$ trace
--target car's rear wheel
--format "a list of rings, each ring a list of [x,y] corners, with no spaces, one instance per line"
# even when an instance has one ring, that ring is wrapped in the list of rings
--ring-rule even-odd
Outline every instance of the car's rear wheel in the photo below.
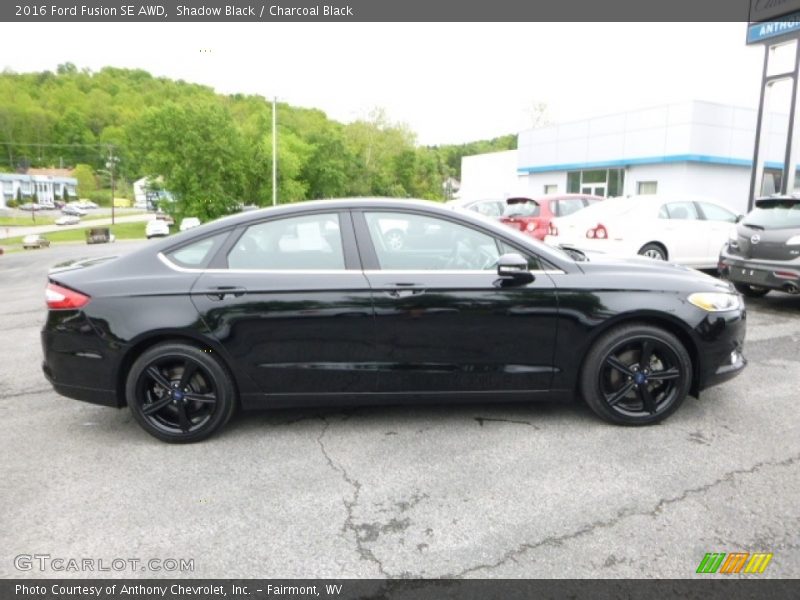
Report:
[[[664,247],[659,244],[653,243],[646,244],[639,250],[638,254],[655,260],[666,261],[667,259],[667,253]]]
[[[662,420],[674,412],[684,400],[690,388],[692,377],[692,366],[691,359],[685,347],[674,335],[660,328],[643,324],[632,324],[618,327],[603,335],[592,347],[585,360],[580,381],[582,394],[587,403],[598,416],[612,423],[630,425],[642,425],[655,423]]]
[[[751,298],[757,298],[762,297],[769,293],[770,289],[765,287],[755,286],[747,284],[741,283],[734,283],[735,289],[745,296]]]
[[[132,365],[126,383],[126,397],[133,416],[146,432],[163,441],[175,443],[186,443],[199,441],[208,437],[225,425],[232,415],[235,407],[235,390],[230,376],[226,368],[208,352],[190,345],[179,343],[166,343],[154,346],[143,353]]]

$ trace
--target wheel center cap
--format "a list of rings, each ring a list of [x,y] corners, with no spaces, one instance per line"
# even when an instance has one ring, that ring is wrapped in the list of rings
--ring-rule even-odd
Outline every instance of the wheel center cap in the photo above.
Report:
[[[634,380],[637,385],[639,385],[644,384],[647,380],[647,376],[643,373],[639,372],[634,375]]]
[[[172,391],[172,396],[175,400],[179,400],[183,399],[184,393],[180,390],[177,389]]]

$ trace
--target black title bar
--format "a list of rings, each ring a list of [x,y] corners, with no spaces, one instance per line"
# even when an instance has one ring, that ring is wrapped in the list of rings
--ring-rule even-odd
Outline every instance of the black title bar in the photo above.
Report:
[[[319,0],[153,0],[3,0],[0,4],[0,20],[11,22],[300,22],[497,22],[513,21],[576,22],[581,21],[604,22],[616,21],[747,22],[751,14],[760,12],[751,4],[760,0]]]

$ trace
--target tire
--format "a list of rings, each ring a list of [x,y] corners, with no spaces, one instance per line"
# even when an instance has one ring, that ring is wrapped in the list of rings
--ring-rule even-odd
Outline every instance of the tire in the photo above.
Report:
[[[655,243],[647,243],[638,251],[638,255],[645,256],[655,260],[666,261],[668,257],[665,248],[659,244]]]
[[[126,380],[126,399],[134,418],[145,431],[160,440],[171,443],[190,443],[206,439],[225,425],[233,414],[236,404],[236,392],[229,372],[212,354],[197,347],[181,343],[165,343],[154,346],[146,351],[133,363]]]
[[[657,423],[672,414],[683,402],[690,389],[693,369],[691,359],[685,347],[674,335],[660,328],[644,324],[628,324],[612,329],[597,340],[587,354],[581,371],[580,386],[583,397],[591,409],[601,418],[611,423],[625,425],[647,425]]]
[[[745,296],[751,298],[758,298],[762,297],[766,295],[770,292],[769,288],[754,286],[747,284],[734,282],[734,288]]]

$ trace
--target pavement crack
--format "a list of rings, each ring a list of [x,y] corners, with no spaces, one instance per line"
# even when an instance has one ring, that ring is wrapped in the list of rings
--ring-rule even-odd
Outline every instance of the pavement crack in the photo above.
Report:
[[[625,508],[609,519],[595,521],[569,533],[548,537],[533,543],[525,542],[520,544],[515,548],[507,552],[494,562],[477,564],[454,574],[446,574],[439,577],[443,579],[450,579],[461,578],[481,570],[492,570],[502,566],[509,562],[517,562],[517,558],[529,552],[544,546],[559,546],[566,542],[592,533],[597,530],[613,527],[621,521],[630,517],[656,517],[668,506],[682,502],[692,496],[701,495],[722,484],[733,482],[736,477],[755,473],[767,467],[783,467],[790,466],[800,461],[800,453],[778,461],[762,461],[746,469],[740,469],[728,472],[717,479],[704,485],[685,490],[679,495],[659,500],[651,510],[638,510],[631,508]]]
[[[538,430],[537,426],[528,421],[514,420],[498,418],[480,417],[473,417],[478,423],[480,427],[483,427],[485,422],[495,422],[515,424],[526,425]]]
[[[7,399],[30,395],[51,392],[53,387],[47,387],[45,388],[37,388],[10,393],[3,393],[0,397],[0,399]]]
[[[354,537],[356,550],[361,560],[372,563],[385,578],[391,578],[390,574],[385,571],[382,561],[376,557],[372,550],[366,547],[365,543],[377,539],[376,532],[367,524],[355,524],[354,519],[354,512],[359,502],[362,485],[357,479],[353,478],[341,464],[333,460],[328,451],[323,440],[330,426],[329,422],[326,417],[320,417],[324,425],[317,439],[320,449],[328,465],[335,471],[340,474],[342,478],[352,489],[352,495],[350,499],[342,498],[346,513],[346,518],[341,528],[342,534],[352,533]]]

